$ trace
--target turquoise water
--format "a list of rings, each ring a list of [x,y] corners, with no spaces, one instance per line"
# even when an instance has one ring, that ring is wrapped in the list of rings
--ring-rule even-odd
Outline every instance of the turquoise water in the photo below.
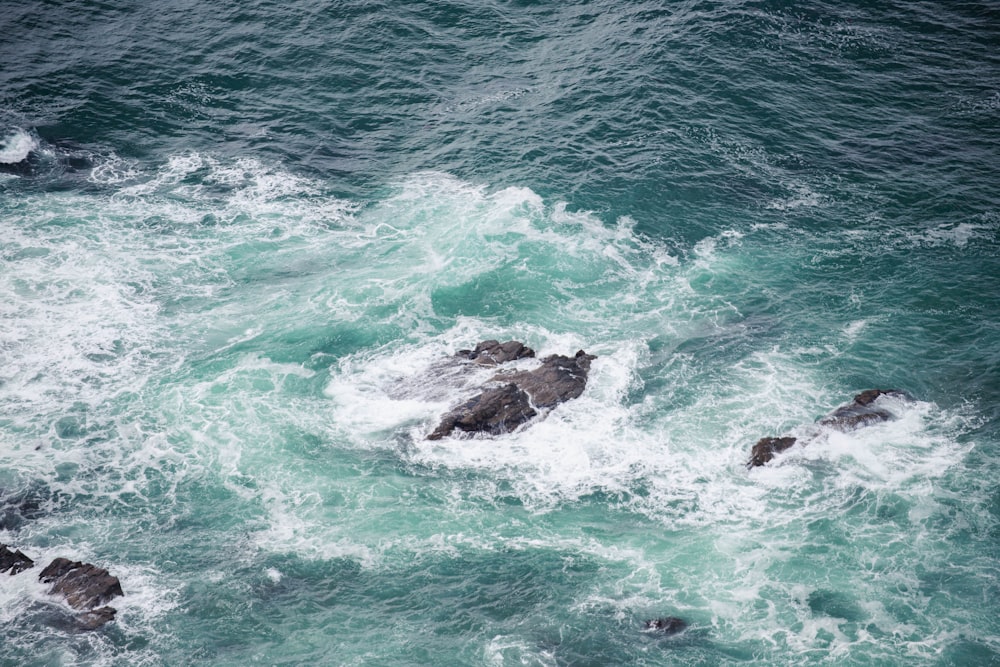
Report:
[[[258,3],[23,3],[0,14],[0,504],[0,538],[42,562],[59,555],[97,563],[122,580],[118,619],[96,632],[75,634],[43,622],[54,599],[29,575],[0,579],[3,665],[1000,665],[1000,380],[1000,12],[990,3],[787,3],[783,2],[573,3]],[[596,353],[586,392],[525,430],[495,438],[424,439],[463,392],[434,375],[442,359],[485,338],[523,340],[541,354]],[[748,472],[750,446],[763,435],[797,434],[858,391],[897,386],[918,399],[885,401],[895,420],[848,434],[832,433]],[[686,619],[688,630],[670,637],[644,631],[644,620],[669,615]]]

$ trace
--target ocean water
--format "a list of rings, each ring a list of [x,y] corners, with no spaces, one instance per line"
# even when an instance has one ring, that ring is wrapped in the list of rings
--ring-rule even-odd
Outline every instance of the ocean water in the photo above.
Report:
[[[0,1],[0,539],[43,563],[58,555],[100,564],[122,580],[118,619],[96,632],[75,633],[45,621],[61,604],[29,573],[0,579],[0,665],[1000,665],[1000,9],[995,2],[816,2],[695,0],[680,2],[285,2]],[[485,338],[522,340],[542,354],[596,353],[586,392],[528,428],[496,438],[424,439],[462,393],[440,375],[442,359]],[[895,420],[850,433],[829,433],[752,471],[744,466],[758,437],[799,432],[861,390],[903,388],[915,401],[885,400]],[[645,619],[680,616],[689,627],[673,637],[644,630]]]

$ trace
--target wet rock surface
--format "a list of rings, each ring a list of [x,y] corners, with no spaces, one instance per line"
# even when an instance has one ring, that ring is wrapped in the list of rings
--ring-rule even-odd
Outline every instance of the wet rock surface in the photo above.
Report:
[[[465,432],[497,435],[510,432],[539,415],[541,410],[549,410],[566,401],[580,396],[585,389],[591,362],[596,357],[580,350],[574,356],[552,355],[542,359],[540,367],[525,371],[501,371],[488,380],[480,393],[452,408],[442,419],[439,425],[427,438],[433,440],[441,439],[457,430]],[[502,343],[491,340],[478,344],[474,350],[461,350],[456,356],[483,365],[492,366],[534,357],[534,351],[515,340]]]
[[[885,410],[879,409],[872,404],[881,396],[888,396],[912,400],[910,396],[904,392],[897,390],[887,390],[875,389],[863,392],[854,397],[851,403],[839,407],[829,415],[819,420],[819,424],[837,430],[845,432],[893,419],[893,415]]]
[[[563,402],[579,397],[585,389],[591,362],[596,357],[579,350],[574,357],[559,355],[552,355],[542,360],[542,365],[537,369],[506,374],[499,374],[493,378],[513,383],[529,394],[535,406],[542,408],[551,408]]]
[[[480,365],[493,366],[524,358],[534,358],[535,351],[518,341],[509,341],[502,343],[495,340],[488,340],[478,343],[474,350],[459,350],[455,356],[473,361]]]
[[[0,530],[14,530],[19,528],[27,522],[36,519],[42,515],[41,502],[40,498],[28,492],[12,492],[0,491]]]
[[[94,630],[99,628],[114,619],[117,613],[115,608],[108,606],[103,606],[77,615],[75,619],[78,629],[83,630]]]
[[[0,544],[0,572],[7,572],[12,576],[18,574],[26,569],[32,568],[35,562],[19,550],[11,551],[6,545]]]
[[[773,459],[775,455],[784,451],[792,446],[797,442],[797,438],[793,437],[763,437],[752,447],[751,458],[748,463],[748,467],[754,467],[763,465]]]
[[[71,608],[84,612],[67,618],[64,612],[56,612],[42,614],[48,625],[74,631],[84,631],[97,629],[115,618],[117,610],[105,604],[112,599],[124,595],[119,580],[104,569],[94,565],[57,557],[39,573],[39,582],[50,583],[49,594],[63,596]],[[10,576],[16,575],[34,566],[34,561],[19,550],[12,550],[5,545],[0,544],[0,572],[9,572]]]
[[[107,570],[94,565],[57,557],[40,573],[39,580],[43,583],[52,583],[48,593],[62,595],[71,607],[80,610],[92,610],[119,596],[124,595],[118,578],[110,575]]]
[[[838,407],[828,415],[818,420],[816,425],[841,432],[848,432],[879,423],[890,421],[896,418],[891,412],[878,406],[878,399],[884,396],[912,401],[912,396],[905,391],[894,389],[871,389],[860,393],[853,398],[851,402]],[[776,454],[783,452],[798,442],[805,444],[809,440],[788,436],[762,438],[752,447],[750,460],[746,463],[748,468],[761,466],[772,460]]]
[[[488,389],[461,404],[447,413],[437,428],[427,438],[431,440],[436,440],[450,434],[456,429],[466,432],[479,432],[497,435],[510,432],[537,415],[537,411],[532,408],[528,395],[514,384],[507,384],[500,387]]]

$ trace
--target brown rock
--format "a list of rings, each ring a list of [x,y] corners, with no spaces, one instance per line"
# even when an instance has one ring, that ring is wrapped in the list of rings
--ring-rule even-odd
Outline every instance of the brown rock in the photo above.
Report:
[[[113,620],[118,612],[115,608],[108,606],[103,606],[77,615],[76,622],[79,629],[84,630],[94,630]]]
[[[829,415],[820,420],[818,424],[840,431],[845,432],[882,422],[889,421],[894,418],[892,414],[873,406],[876,400],[883,395],[908,398],[907,393],[897,390],[891,390],[874,389],[865,391],[855,396],[851,403],[840,406]]]
[[[107,570],[90,564],[71,561],[65,558],[56,558],[40,573],[39,580],[44,583],[52,583],[49,593],[63,595],[71,607],[80,610],[91,610],[104,604],[115,597],[124,595],[118,578],[110,575]]]
[[[542,365],[538,368],[528,371],[497,375],[494,379],[512,382],[528,393],[536,407],[550,408],[568,400],[579,397],[585,389],[591,361],[597,357],[579,350],[574,357],[559,355],[552,355],[542,360]]]
[[[752,447],[751,457],[747,464],[747,468],[761,466],[770,461],[774,458],[775,454],[782,452],[794,445],[798,440],[794,437],[766,437],[761,439]]]

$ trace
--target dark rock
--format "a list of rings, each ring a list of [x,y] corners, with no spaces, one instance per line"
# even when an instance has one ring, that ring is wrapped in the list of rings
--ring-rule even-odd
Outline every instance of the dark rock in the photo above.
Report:
[[[0,572],[8,572],[12,576],[17,574],[29,568],[33,567],[34,561],[28,557],[19,550],[11,552],[6,545],[0,544]]]
[[[658,631],[664,634],[676,634],[686,629],[687,624],[684,620],[677,617],[669,616],[645,621],[644,625],[645,629]]]
[[[528,395],[514,384],[507,384],[500,387],[488,389],[456,407],[446,414],[437,428],[427,438],[431,440],[437,440],[449,434],[455,429],[467,432],[480,432],[496,435],[510,432],[538,414],[532,407]]]
[[[875,389],[871,390],[867,390],[855,396],[852,402],[857,405],[866,406],[870,404],[883,395],[893,397],[904,399],[910,401],[914,400],[912,396],[907,392],[901,390],[893,389],[886,390],[882,389]]]
[[[559,355],[552,355],[543,359],[540,367],[532,370],[497,375],[494,379],[512,382],[529,394],[535,406],[542,408],[550,408],[568,400],[579,397],[585,389],[591,361],[597,357],[579,350],[574,357]]]
[[[94,630],[113,620],[118,612],[115,608],[108,606],[103,606],[77,615],[75,620],[80,630]]]
[[[753,446],[751,454],[751,459],[747,462],[747,467],[755,467],[763,465],[773,459],[775,454],[783,452],[795,444],[798,440],[794,437],[766,437],[761,439]]]
[[[11,493],[0,491],[0,530],[15,530],[19,528],[27,521],[34,520],[43,514],[40,500],[29,492]]]
[[[883,396],[914,400],[906,391],[892,389],[873,389],[864,391],[855,396],[851,402],[837,408],[828,415],[818,420],[817,425],[842,432],[847,432],[875,424],[893,420],[895,416],[887,410],[876,407],[876,401]],[[775,455],[789,448],[799,440],[793,437],[766,437],[758,441],[752,449],[751,457],[747,464],[748,468],[763,465],[773,459]]]
[[[80,610],[91,610],[104,604],[115,597],[124,595],[118,578],[110,575],[107,570],[93,565],[57,557],[39,574],[39,580],[43,583],[52,583],[49,593],[63,595],[71,607]]]
[[[456,356],[474,361],[480,365],[493,366],[524,358],[532,358],[536,355],[532,349],[527,347],[522,343],[513,340],[501,343],[495,340],[489,340],[478,343],[474,350],[458,350]]]
[[[438,426],[427,438],[436,441],[457,429],[467,432],[480,432],[496,435],[510,432],[537,415],[539,409],[550,409],[565,401],[579,397],[585,389],[591,361],[597,357],[581,350],[573,357],[552,355],[543,359],[540,366],[530,371],[502,372],[494,376],[489,382],[504,383],[500,386],[487,389],[449,411]],[[506,358],[494,351],[507,346],[510,354],[519,354],[518,358],[533,356],[534,352],[513,340],[500,346],[494,341],[484,341],[467,358],[479,359],[478,354],[489,354],[491,359]],[[509,344],[516,343],[520,348]]]
[[[886,421],[890,421],[893,417],[889,412],[881,410],[870,410],[858,411],[847,408],[841,408],[834,413],[820,420],[819,424],[841,432],[847,432]]]
[[[818,424],[840,431],[845,432],[882,422],[889,421],[895,417],[887,411],[872,407],[876,400],[883,395],[905,398],[909,398],[907,393],[897,390],[889,390],[875,389],[865,391],[855,396],[851,403],[839,407],[827,416],[819,420]]]

